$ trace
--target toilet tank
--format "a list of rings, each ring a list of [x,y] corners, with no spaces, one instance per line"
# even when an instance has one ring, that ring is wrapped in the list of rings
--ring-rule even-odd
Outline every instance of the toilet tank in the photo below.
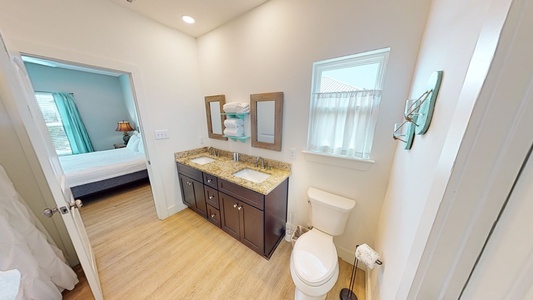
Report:
[[[314,188],[308,188],[308,198],[311,204],[311,222],[314,228],[333,236],[341,235],[343,233],[349,214],[356,204],[355,200],[350,199],[336,195]]]

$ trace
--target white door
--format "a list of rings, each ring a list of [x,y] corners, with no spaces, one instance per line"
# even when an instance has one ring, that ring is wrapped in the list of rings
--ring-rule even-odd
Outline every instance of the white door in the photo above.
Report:
[[[93,294],[96,300],[104,299],[97,270],[95,258],[76,203],[68,186],[58,158],[46,128],[45,123],[34,98],[33,88],[19,55],[14,56],[12,60],[7,52],[2,36],[0,34],[0,57],[1,73],[8,82],[13,97],[9,97],[17,108],[22,118],[25,127],[56,203],[60,214],[64,222]]]
[[[533,300],[533,237],[532,233],[533,225],[533,219],[531,215],[533,211],[533,157],[530,157],[519,177],[505,207],[502,211],[492,233],[464,291],[461,299],[506,299]]]

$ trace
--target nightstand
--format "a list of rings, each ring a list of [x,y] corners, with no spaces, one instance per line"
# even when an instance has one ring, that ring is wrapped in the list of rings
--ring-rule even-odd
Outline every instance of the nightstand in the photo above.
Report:
[[[113,144],[114,148],[117,149],[126,147],[126,145],[124,144]]]

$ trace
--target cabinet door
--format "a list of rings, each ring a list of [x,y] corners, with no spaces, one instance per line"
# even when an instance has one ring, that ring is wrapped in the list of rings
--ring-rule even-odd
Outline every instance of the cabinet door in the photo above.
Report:
[[[221,212],[220,210],[221,217],[221,221],[222,229],[227,233],[236,239],[240,241],[240,226],[239,209],[238,211],[239,204],[238,200],[223,193],[219,193],[219,197],[221,206]]]
[[[182,199],[184,204],[193,209],[197,208],[196,207],[195,196],[194,187],[193,183],[195,181],[186,176],[180,175],[179,174],[179,178],[182,194]]]
[[[241,201],[239,204],[240,210],[239,208],[241,225],[240,230],[241,242],[255,251],[260,254],[264,255],[264,212],[256,208]]]
[[[205,218],[207,218],[207,210],[205,196],[204,191],[204,187],[203,183],[197,182],[199,181],[192,180],[194,188],[195,201],[196,211]]]

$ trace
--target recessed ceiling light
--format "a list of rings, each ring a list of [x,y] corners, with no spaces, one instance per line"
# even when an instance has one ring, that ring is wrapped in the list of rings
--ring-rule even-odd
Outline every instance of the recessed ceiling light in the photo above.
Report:
[[[187,23],[190,24],[191,24],[195,23],[195,19],[189,16],[185,15],[183,17],[182,15],[182,20]]]

